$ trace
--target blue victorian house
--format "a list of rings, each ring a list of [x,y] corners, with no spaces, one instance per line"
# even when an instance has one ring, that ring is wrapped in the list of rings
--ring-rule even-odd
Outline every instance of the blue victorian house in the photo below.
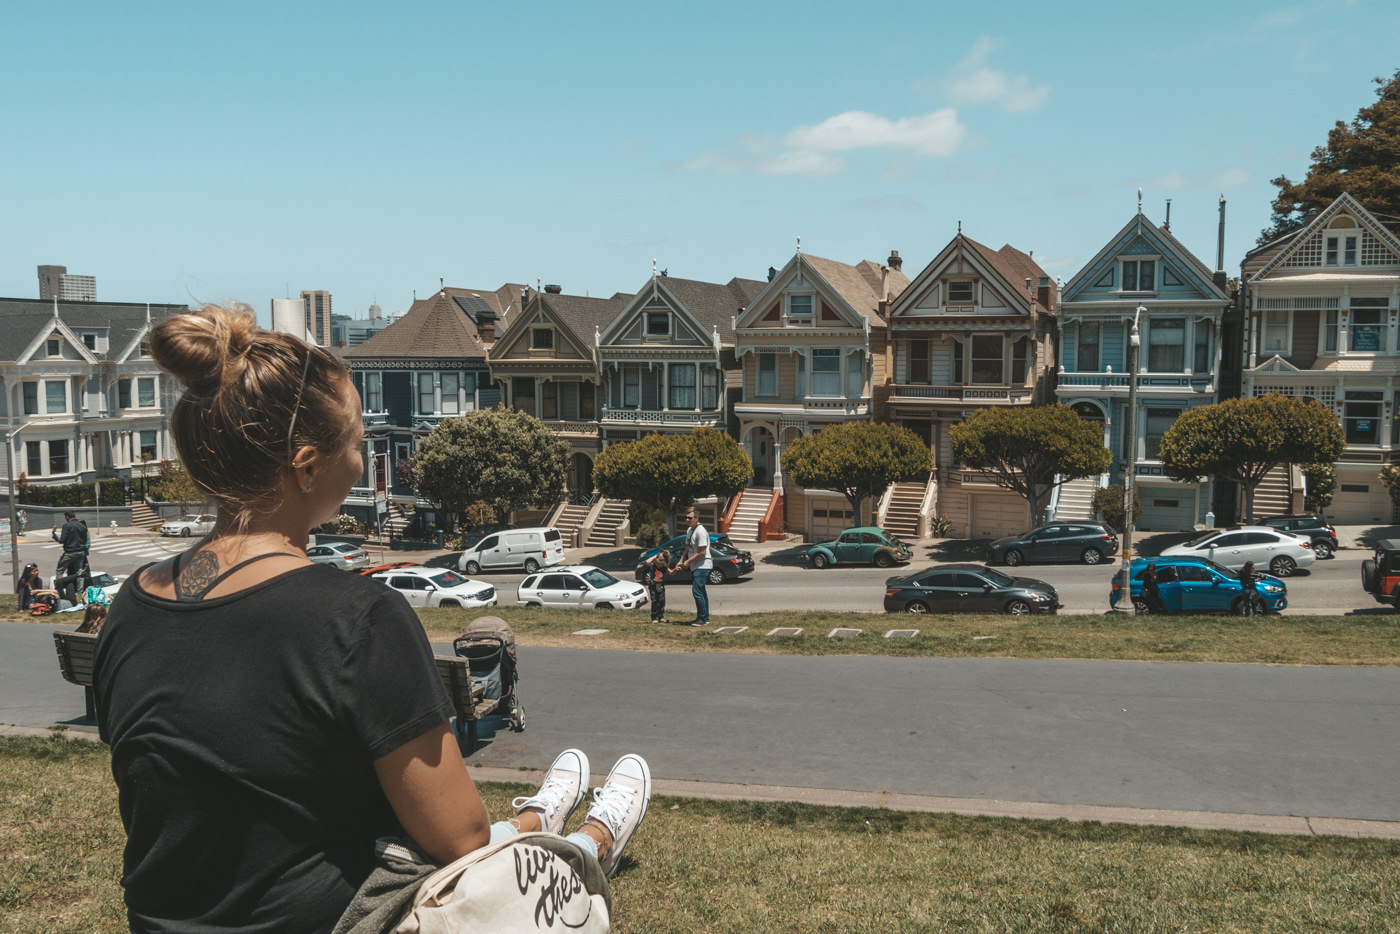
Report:
[[[1186,408],[1218,402],[1221,359],[1221,320],[1231,302],[1222,268],[1212,272],[1169,232],[1169,224],[1156,225],[1140,212],[1136,215],[1064,286],[1060,307],[1060,364],[1056,393],[1058,401],[1103,426],[1104,442],[1115,456],[1109,473],[1059,486],[1053,506],[1057,519],[1091,519],[1093,491],[1111,483],[1121,484],[1129,464],[1135,472],[1135,484],[1142,509],[1136,527],[1154,531],[1189,530],[1206,522],[1212,499],[1211,480],[1181,484],[1164,476],[1158,453],[1162,436]],[[1129,335],[1136,318],[1139,330],[1137,411],[1128,412],[1129,375],[1127,371]],[[1129,418],[1136,419],[1135,450],[1127,451]]]

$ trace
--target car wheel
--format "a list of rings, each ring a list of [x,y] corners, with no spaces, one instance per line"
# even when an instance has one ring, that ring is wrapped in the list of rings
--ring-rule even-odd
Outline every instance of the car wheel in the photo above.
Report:
[[[813,566],[818,569],[824,569],[828,566],[830,562],[826,555],[817,552],[811,559]]]
[[[542,608],[542,604],[536,601],[529,601],[524,604],[526,608]]]
[[[180,531],[180,537],[184,537],[186,538],[191,536],[192,532],[190,528],[186,527]]]
[[[1007,613],[1014,616],[1029,615],[1032,611],[1032,607],[1026,600],[1015,599],[1008,602],[1005,609]]]
[[[1008,549],[1003,556],[1004,563],[1008,566],[1019,566],[1024,563],[1024,556],[1018,549]]]
[[[612,604],[608,602],[601,602],[595,605],[595,609],[602,610],[611,610],[614,608]]]
[[[439,604],[439,608],[443,608],[456,607],[460,605],[456,602],[451,600],[442,600]]]
[[[534,574],[540,569],[540,565],[535,559],[531,558],[526,560],[524,563],[524,569],[527,574]]]
[[[707,579],[707,583],[711,585],[720,585],[726,582],[726,578],[723,571],[719,568],[713,568],[708,572]]]
[[[1313,549],[1316,556],[1319,560],[1325,560],[1333,556],[1333,549],[1330,542],[1323,540],[1313,542]]]
[[[1378,566],[1376,561],[1372,559],[1367,559],[1362,562],[1361,571],[1363,590],[1374,595],[1377,591],[1378,581]]]
[[[893,560],[887,552],[878,552],[874,557],[873,562],[875,566],[882,568],[888,568],[893,564]]]
[[[1105,556],[1099,549],[1092,547],[1086,547],[1079,558],[1084,565],[1096,565],[1102,562]]]
[[[913,614],[927,614],[931,611],[927,604],[919,600],[912,600],[905,607],[906,612]]]
[[[1150,609],[1144,600],[1140,598],[1133,598],[1133,604],[1135,613],[1139,615],[1145,615],[1150,613]]]
[[[1296,562],[1290,557],[1283,555],[1275,557],[1269,564],[1270,572],[1276,576],[1281,577],[1287,577],[1291,575],[1296,567]]]
[[[468,561],[463,570],[469,575],[475,575],[480,573],[481,569],[479,563],[475,561]]]

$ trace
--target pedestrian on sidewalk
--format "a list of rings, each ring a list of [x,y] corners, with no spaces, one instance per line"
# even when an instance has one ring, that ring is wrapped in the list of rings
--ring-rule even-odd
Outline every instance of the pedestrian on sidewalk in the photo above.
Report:
[[[666,599],[665,576],[673,571],[670,552],[665,548],[660,548],[657,553],[647,560],[645,568],[645,580],[651,605],[651,622],[663,624],[669,622],[665,617]]]
[[[85,524],[77,520],[75,512],[67,509],[64,513],[65,522],[61,529],[55,528],[51,529],[51,537],[62,547],[62,554],[58,561],[55,576],[63,577],[79,573],[86,567],[89,544],[88,530]]]
[[[692,577],[692,592],[696,606],[696,618],[690,625],[700,627],[709,625],[710,617],[707,591],[708,575],[713,565],[710,553],[709,533],[700,523],[696,507],[690,506],[685,517],[689,527],[683,557],[677,567],[690,570]]]

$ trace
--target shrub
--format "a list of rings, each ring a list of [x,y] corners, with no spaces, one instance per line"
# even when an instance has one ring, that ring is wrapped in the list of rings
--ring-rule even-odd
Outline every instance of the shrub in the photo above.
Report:
[[[97,505],[93,483],[83,483],[48,486],[30,484],[22,492],[17,481],[16,495],[27,505],[62,507],[80,507]],[[116,478],[108,478],[100,481],[101,505],[114,506],[126,503],[123,481]]]
[[[637,545],[643,548],[649,548],[668,540],[670,535],[664,510],[643,504],[633,500],[630,512],[630,518]]]
[[[949,537],[953,527],[953,522],[947,515],[931,517],[929,524],[929,535],[932,537],[943,538]]]
[[[1125,530],[1123,505],[1124,487],[1115,484],[1099,490],[1094,494],[1092,502],[1094,508],[1102,517],[1103,522],[1113,530],[1120,533]],[[1140,515],[1142,508],[1136,487],[1133,492],[1133,517],[1135,521]]]
[[[1330,504],[1337,487],[1336,467],[1330,463],[1316,463],[1302,466],[1302,471],[1305,477],[1306,491],[1304,506],[1306,511],[1319,513]]]

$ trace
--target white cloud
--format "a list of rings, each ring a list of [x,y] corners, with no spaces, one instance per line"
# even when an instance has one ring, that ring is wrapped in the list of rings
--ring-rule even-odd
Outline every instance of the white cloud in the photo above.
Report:
[[[956,110],[946,108],[918,117],[891,119],[863,111],[849,111],[829,118],[816,125],[799,127],[788,133],[784,140],[789,149],[826,152],[873,148],[902,149],[929,156],[949,155],[959,149],[965,137],[965,128],[958,122]]]
[[[1270,11],[1262,15],[1257,22],[1259,26],[1270,28],[1281,28],[1296,25],[1304,19],[1304,9],[1300,4],[1286,8]]]
[[[947,92],[956,102],[974,105],[994,105],[1009,113],[1029,112],[1040,108],[1050,96],[1051,88],[1046,84],[1034,84],[1027,75],[1013,75],[987,66],[987,59],[1002,43],[985,37],[975,43],[964,58],[952,68],[946,81]]]
[[[815,177],[824,177],[839,174],[846,166],[845,159],[822,152],[797,150],[783,152],[774,157],[761,161],[756,168],[759,173],[773,175],[793,175]]]

